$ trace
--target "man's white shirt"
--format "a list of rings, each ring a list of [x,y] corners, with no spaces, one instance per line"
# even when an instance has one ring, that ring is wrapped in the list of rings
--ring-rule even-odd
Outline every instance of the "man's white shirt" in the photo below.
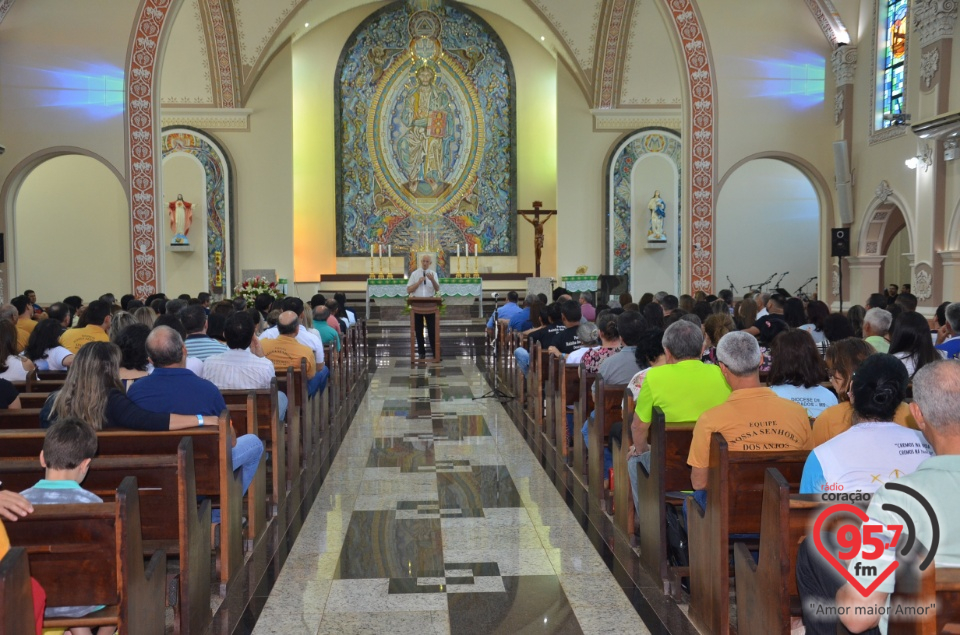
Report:
[[[418,268],[411,273],[408,280],[408,286],[415,284],[417,285],[415,289],[410,295],[414,297],[435,297],[436,291],[430,279],[425,277],[423,268]],[[435,272],[433,277],[436,277]]]

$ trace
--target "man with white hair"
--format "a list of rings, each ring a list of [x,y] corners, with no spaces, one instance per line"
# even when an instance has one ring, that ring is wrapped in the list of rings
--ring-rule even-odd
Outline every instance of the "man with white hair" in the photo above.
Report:
[[[960,357],[960,303],[950,303],[945,310],[945,329],[941,329],[941,333],[945,334],[946,338],[939,342],[936,347],[941,354],[948,358],[956,358]]]
[[[874,308],[866,312],[862,326],[864,339],[869,344],[879,353],[888,353],[890,344],[885,338],[889,331],[892,320],[892,314],[884,309]]]
[[[759,373],[761,354],[757,339],[747,332],[735,331],[722,336],[718,344],[716,353],[721,372],[732,391],[725,402],[704,412],[695,424],[688,460],[691,469],[691,481],[701,507],[705,505],[711,435],[718,431],[728,443],[730,451],[779,451],[812,449],[811,427],[805,408],[787,399],[781,398],[771,389],[760,384]]]

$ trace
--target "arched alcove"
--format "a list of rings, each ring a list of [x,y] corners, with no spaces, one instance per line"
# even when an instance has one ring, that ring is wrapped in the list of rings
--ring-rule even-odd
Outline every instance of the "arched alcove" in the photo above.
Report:
[[[92,157],[78,154],[61,154],[42,161],[25,174],[15,195],[13,210],[13,241],[14,277],[11,281],[10,296],[29,288],[35,290],[41,302],[52,302],[76,293],[87,300],[108,292],[120,295],[131,290],[130,239],[130,215],[124,187],[115,173],[102,162]],[[71,275],[70,270],[84,270],[85,276]]]
[[[665,290],[678,294],[680,287],[680,239],[684,224],[681,213],[681,173],[682,148],[680,138],[675,132],[665,129],[651,128],[638,131],[626,137],[616,147],[607,166],[607,269],[610,274],[629,276],[630,293]],[[663,203],[663,234],[657,238],[650,235],[655,197]]]
[[[765,288],[779,280],[779,285],[792,293],[818,275],[821,223],[821,201],[816,184],[804,171],[786,160],[765,157],[749,160],[736,167],[725,177],[718,199],[716,215],[716,235],[717,289],[733,284],[740,294],[770,279]],[[816,288],[812,282],[802,289],[811,294]],[[824,297],[827,287],[821,283],[819,296]]]
[[[184,127],[165,128],[162,137],[163,179],[163,202],[166,213],[159,224],[159,244],[163,246],[164,289],[172,293],[196,293],[201,290],[217,295],[232,288],[231,273],[237,270],[233,265],[235,251],[232,247],[233,171],[225,152],[217,141],[202,131]],[[171,227],[169,205],[174,203],[180,195],[186,202],[192,204],[193,224],[186,236],[190,243],[189,249],[172,245],[175,234]]]

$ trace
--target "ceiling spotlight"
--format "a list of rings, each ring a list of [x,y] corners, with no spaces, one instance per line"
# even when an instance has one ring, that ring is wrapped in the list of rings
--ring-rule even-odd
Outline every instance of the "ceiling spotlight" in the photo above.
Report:
[[[545,41],[545,36],[541,36],[540,39],[541,41]]]
[[[309,28],[310,24],[309,22],[308,22],[304,24],[305,28]]]
[[[914,170],[921,166],[924,172],[926,172],[932,164],[932,149],[926,144],[922,145],[918,154],[905,160],[905,164],[908,169]]]

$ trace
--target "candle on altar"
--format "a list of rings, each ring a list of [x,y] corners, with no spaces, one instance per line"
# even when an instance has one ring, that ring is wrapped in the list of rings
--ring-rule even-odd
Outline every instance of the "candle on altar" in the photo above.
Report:
[[[392,258],[392,244],[389,244],[388,247],[388,259],[391,258]]]
[[[382,244],[379,244],[378,242],[378,255],[381,259],[382,257]]]
[[[478,246],[476,243],[474,246],[474,255],[476,259],[478,256]]]
[[[374,254],[374,247],[372,243],[370,246],[370,257],[373,258]]]
[[[460,246],[458,242],[457,247],[457,258],[460,258],[461,253],[460,252]]]

